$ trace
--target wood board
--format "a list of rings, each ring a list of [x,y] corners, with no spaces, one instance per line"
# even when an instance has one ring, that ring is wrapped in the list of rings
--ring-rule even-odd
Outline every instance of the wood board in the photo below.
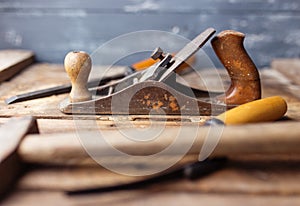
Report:
[[[34,62],[34,54],[32,51],[22,50],[0,50],[0,83],[11,78],[25,68],[30,65]]]
[[[299,87],[300,83],[300,63],[299,59],[274,59],[271,64],[271,68],[279,72],[284,76],[285,76],[288,82],[289,80],[291,84],[298,85]]]
[[[23,164],[17,152],[18,147],[20,143],[28,133],[38,133],[37,125],[34,118],[30,117],[23,117],[21,118],[16,118],[12,119],[6,124],[0,127],[0,143],[1,141],[0,150],[0,177],[2,177],[0,188],[0,197],[8,192],[8,190],[13,188],[17,180],[20,175],[23,168]]]
[[[117,206],[121,205],[128,206],[137,206],[142,205],[146,206],[159,205],[170,205],[179,206],[183,204],[186,206],[194,206],[200,203],[210,206],[228,205],[235,206],[271,205],[278,206],[295,205],[299,205],[300,201],[300,197],[296,195],[288,196],[269,195],[237,194],[197,193],[192,192],[188,193],[184,191],[178,192],[163,191],[158,189],[156,190],[141,190],[125,191],[103,194],[85,195],[77,197],[69,197],[60,192],[42,191],[19,191],[10,197],[4,204],[6,206],[17,206],[21,205],[26,206],[40,206],[42,201],[44,206],[63,205],[89,206],[100,205],[104,205]]]
[[[5,118],[17,115],[31,115],[41,119],[64,119],[69,120],[74,118],[70,115],[66,115],[60,112],[58,108],[59,103],[69,96],[67,94],[55,95],[48,97],[7,105],[4,102],[5,99],[17,94],[28,92],[69,83],[69,80],[62,65],[48,64],[39,63],[33,65],[28,68],[20,75],[11,80],[0,85],[0,117]],[[265,69],[260,71],[262,82],[263,97],[266,97],[274,95],[282,95],[288,101],[290,114],[295,120],[300,120],[300,114],[297,113],[297,108],[300,107],[298,103],[298,98],[293,95],[297,92],[298,88],[293,94],[288,91],[292,87],[290,82],[282,81],[282,79],[272,70]],[[209,83],[215,80],[220,83],[219,78],[221,77],[223,84],[219,89],[217,84],[212,87],[217,91],[223,90],[229,86],[230,82],[225,70],[219,70],[218,73],[221,76],[211,75],[211,70],[200,71],[202,76],[208,78]],[[97,119],[102,120],[112,120],[105,116],[97,115]],[[204,83],[196,79],[200,88],[203,88]],[[138,117],[134,117],[131,119],[139,119]],[[212,74],[216,74],[214,70]],[[192,78],[191,82],[195,82]]]
[[[203,193],[201,192],[214,193],[263,194],[294,195],[300,195],[300,187],[298,183],[300,180],[300,155],[274,156],[277,158],[257,155],[255,156],[248,156],[241,158],[231,157],[226,167],[207,176],[194,180],[190,180],[183,178],[164,179],[161,184],[157,183],[144,185],[154,189],[159,185],[165,191],[181,191]],[[25,190],[39,190],[66,191],[93,188],[97,187],[102,188],[143,180],[145,177],[133,177],[117,174],[99,167],[52,167],[36,169],[24,176],[19,183],[19,188]]]
[[[262,164],[256,161],[249,163],[250,170],[246,167],[241,170],[241,166],[233,167],[223,170],[205,178],[195,182],[181,180],[173,184],[163,184],[160,190],[156,187],[133,191],[116,192],[111,198],[112,193],[105,194],[71,198],[63,195],[59,192],[40,191],[40,195],[41,200],[49,200],[49,202],[55,202],[54,197],[60,199],[62,204],[67,204],[76,200],[80,199],[82,204],[88,203],[92,204],[103,203],[118,204],[125,201],[125,205],[136,204],[141,203],[142,200],[149,200],[151,203],[164,201],[179,202],[187,198],[194,201],[201,201],[201,198],[205,196],[204,201],[212,202],[214,198],[218,197],[219,202],[226,201],[232,205],[247,201],[249,204],[257,201],[261,201],[269,204],[273,203],[278,205],[291,204],[296,205],[300,200],[298,200],[299,190],[297,184],[293,184],[297,181],[299,172],[296,166],[298,162],[289,165],[274,163],[270,159]],[[41,126],[43,133],[55,133],[58,131],[77,131],[71,125],[69,116],[57,113],[57,108],[52,104],[57,104],[59,100],[65,98],[66,95],[61,95],[20,103],[14,108],[8,109],[6,105],[0,105],[4,112],[3,120],[20,112],[20,115],[31,113],[39,117],[39,122]],[[289,109],[287,116],[294,120],[300,120],[299,110],[300,106],[298,98],[288,91],[291,82],[285,82],[274,73],[273,70],[262,70],[261,74],[263,85],[263,96],[281,95],[288,101]],[[34,197],[37,193],[30,191],[29,187],[38,189],[38,185],[30,181],[31,185],[27,184],[24,178],[23,189],[16,193],[7,201],[8,205],[13,205],[24,201],[33,204]],[[56,176],[59,179],[64,177],[63,172],[60,177],[59,171],[63,171],[63,168],[56,168],[57,172],[49,170],[48,174]],[[44,65],[46,69],[49,66],[53,66],[64,76],[64,72],[62,66],[58,65]],[[43,178],[45,170],[37,170],[35,174]],[[32,73],[27,74],[28,78],[40,68],[35,66]],[[32,89],[29,82],[27,90]],[[53,126],[60,124],[59,128],[53,128]],[[37,104],[35,101],[41,101],[42,105]],[[44,183],[39,182],[40,189]],[[28,109],[26,112],[22,111],[23,108]],[[153,193],[155,198],[149,198]],[[10,91],[6,89],[7,96]],[[54,83],[49,80],[49,85]],[[68,81],[65,75],[64,81]],[[71,174],[75,170],[69,170]],[[291,162],[288,157],[286,161]],[[273,168],[277,165],[279,169]],[[56,81],[57,77],[52,79]],[[22,80],[24,84],[27,81]],[[237,201],[231,198],[237,198]],[[42,85],[36,84],[38,87]],[[0,93],[2,91],[0,86]]]

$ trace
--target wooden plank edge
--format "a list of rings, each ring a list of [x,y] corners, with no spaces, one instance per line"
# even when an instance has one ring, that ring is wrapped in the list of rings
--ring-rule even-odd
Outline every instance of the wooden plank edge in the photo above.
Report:
[[[18,73],[23,69],[29,66],[35,62],[35,56],[33,52],[30,52],[29,56],[23,60],[16,63],[12,65],[11,65],[0,72],[0,83],[7,80],[11,79],[12,77]]]

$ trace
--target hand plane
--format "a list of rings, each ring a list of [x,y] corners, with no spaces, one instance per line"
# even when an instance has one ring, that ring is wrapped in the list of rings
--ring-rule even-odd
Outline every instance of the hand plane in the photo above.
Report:
[[[83,52],[70,52],[65,59],[65,68],[71,80],[72,88],[69,97],[62,102],[59,107],[62,112],[68,114],[107,114],[126,115],[131,114],[142,115],[155,114],[178,115],[216,115],[239,105],[256,100],[261,98],[261,88],[259,74],[255,65],[247,53],[243,45],[245,35],[239,32],[229,30],[222,32],[213,38],[211,42],[213,48],[217,56],[226,69],[231,79],[231,85],[227,91],[223,94],[214,94],[207,91],[197,90],[176,82],[176,75],[174,71],[201,48],[215,33],[214,28],[209,28],[195,38],[174,56],[170,54],[166,54],[158,47],[151,56],[155,60],[160,60],[159,62],[145,70],[134,73],[122,79],[91,90],[88,90],[86,85],[91,68],[91,59],[87,53]]]

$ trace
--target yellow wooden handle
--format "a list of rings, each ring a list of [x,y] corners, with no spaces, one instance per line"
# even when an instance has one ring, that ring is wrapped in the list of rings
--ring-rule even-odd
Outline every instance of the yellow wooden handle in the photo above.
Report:
[[[250,102],[237,107],[226,112],[216,117],[218,119],[222,121],[227,125],[238,124],[261,122],[274,121],[279,119],[283,117],[287,111],[287,103],[283,98],[278,96],[273,96],[275,97],[270,97]]]

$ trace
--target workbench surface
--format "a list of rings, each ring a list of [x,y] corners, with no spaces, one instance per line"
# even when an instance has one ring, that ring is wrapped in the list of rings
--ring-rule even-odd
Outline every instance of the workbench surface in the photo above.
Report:
[[[265,156],[254,155],[246,157],[229,157],[229,163],[227,167],[202,178],[194,180],[180,179],[170,179],[158,184],[150,184],[138,189],[72,196],[66,195],[63,190],[86,184],[95,181],[110,181],[115,178],[111,173],[103,177],[103,172],[99,172],[99,167],[95,166],[90,167],[78,166],[39,167],[35,166],[23,175],[15,189],[8,197],[4,199],[1,205],[45,205],[121,205],[155,205],[159,204],[170,205],[197,205],[201,203],[205,205],[255,205],[259,204],[280,205],[300,205],[300,156],[285,155]],[[38,123],[41,134],[51,134],[76,131],[72,117],[61,113],[58,109],[59,102],[66,98],[68,94],[54,96],[7,105],[2,100],[17,94],[59,85],[69,82],[62,65],[36,63],[29,67],[9,81],[0,84],[0,123],[6,122],[8,117],[17,116],[32,115],[38,118]],[[279,95],[287,100],[289,109],[285,119],[280,121],[300,121],[300,103],[299,96],[300,76],[300,59],[280,59],[272,62],[272,68],[260,70],[263,88],[263,97]],[[103,128],[111,129],[114,123],[108,119],[103,118],[101,124]],[[220,73],[224,78],[224,83],[229,84],[224,71],[220,69]],[[166,126],[175,127],[175,123]]]

